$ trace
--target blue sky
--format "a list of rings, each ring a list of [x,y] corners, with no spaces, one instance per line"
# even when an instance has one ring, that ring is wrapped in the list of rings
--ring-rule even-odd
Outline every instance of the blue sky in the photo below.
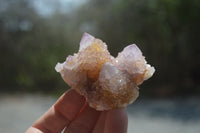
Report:
[[[34,3],[33,4],[33,6],[39,14],[44,16],[48,16],[55,12],[57,10],[58,10],[65,13],[70,13],[71,10],[78,7],[88,1],[86,0],[35,0],[30,2]]]

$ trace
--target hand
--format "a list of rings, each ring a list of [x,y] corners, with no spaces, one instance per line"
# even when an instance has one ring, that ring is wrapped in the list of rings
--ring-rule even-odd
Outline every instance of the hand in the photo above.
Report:
[[[93,108],[89,107],[84,97],[75,92],[75,90],[71,89],[62,95],[54,105],[42,116],[25,132],[28,133],[61,133],[64,128],[66,128],[65,129],[64,133],[125,133],[127,132],[127,128],[128,120],[125,108],[121,109],[117,109],[106,111],[97,111]]]

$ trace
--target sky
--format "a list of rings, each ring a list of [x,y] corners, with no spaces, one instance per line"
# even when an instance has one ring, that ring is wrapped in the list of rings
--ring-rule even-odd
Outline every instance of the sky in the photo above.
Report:
[[[6,11],[6,13],[10,12],[6,10],[14,9],[10,11],[13,12],[15,12],[15,7],[24,9],[22,12],[18,12],[22,14],[26,12],[26,8],[23,8],[23,1],[28,2],[29,6],[32,6],[38,14],[44,17],[46,17],[51,16],[54,12],[58,11],[59,12],[68,14],[88,1],[89,0],[17,0],[19,1],[13,0],[0,0],[0,14],[5,14]],[[3,20],[4,26],[7,29],[12,30],[16,30],[19,28],[24,31],[30,30],[32,27],[32,23],[26,20],[20,21],[14,19],[16,18],[10,17],[9,18],[9,13],[7,18],[7,15],[1,15],[4,16]],[[10,7],[12,8],[9,8]]]
[[[30,2],[34,3],[33,4],[33,6],[40,15],[44,16],[48,16],[55,12],[57,10],[58,10],[64,13],[71,13],[69,12],[73,10],[72,9],[76,8],[87,2],[87,0],[35,0]]]

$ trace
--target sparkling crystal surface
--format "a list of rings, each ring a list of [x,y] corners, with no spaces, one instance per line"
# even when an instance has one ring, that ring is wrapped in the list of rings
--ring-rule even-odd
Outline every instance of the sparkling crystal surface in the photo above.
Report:
[[[134,44],[125,47],[123,51],[115,58],[111,56],[107,49],[107,45],[99,39],[97,39],[85,32],[80,43],[79,53],[67,57],[65,63],[58,63],[55,68],[57,72],[60,72],[63,79],[69,85],[74,89],[80,94],[85,96],[90,106],[98,110],[107,110],[117,108],[125,107],[134,102],[139,95],[139,90],[137,86],[141,84],[145,80],[151,77],[155,71],[154,67],[151,67],[146,61],[139,48]]]

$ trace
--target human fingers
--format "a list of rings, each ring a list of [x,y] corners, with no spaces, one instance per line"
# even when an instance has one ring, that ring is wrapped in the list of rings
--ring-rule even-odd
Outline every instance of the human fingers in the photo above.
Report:
[[[106,118],[107,111],[105,111],[101,112],[101,113],[94,128],[93,131],[93,133],[104,133],[104,130]]]
[[[106,119],[105,124],[104,133],[127,133],[128,119],[127,115],[126,110],[125,108],[121,109],[116,109],[108,111],[106,115]]]
[[[34,130],[36,132],[34,133],[39,133],[39,131],[41,131],[47,133],[60,133],[63,129],[65,127],[74,119],[81,109],[85,103],[85,98],[77,93],[76,94],[75,90],[71,89],[62,95],[54,105],[41,117],[32,125],[32,127],[27,130],[26,133],[33,133]]]
[[[71,122],[67,128],[66,127],[65,133],[91,133],[97,121],[100,114],[100,111],[96,111],[96,110],[92,108],[87,104],[83,110],[76,118],[76,119]]]

